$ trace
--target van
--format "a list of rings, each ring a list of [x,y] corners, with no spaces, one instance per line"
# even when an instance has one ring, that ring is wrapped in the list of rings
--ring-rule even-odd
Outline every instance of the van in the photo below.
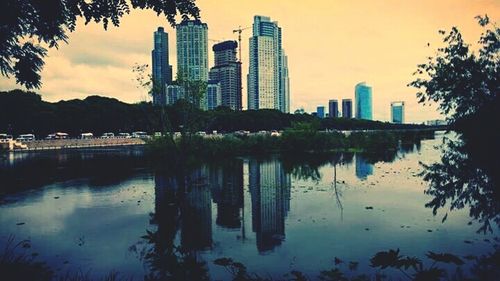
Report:
[[[81,139],[92,139],[94,137],[93,134],[94,133],[82,133],[80,136]]]

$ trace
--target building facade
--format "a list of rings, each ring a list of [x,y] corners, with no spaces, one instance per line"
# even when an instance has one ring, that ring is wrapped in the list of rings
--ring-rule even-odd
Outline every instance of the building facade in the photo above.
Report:
[[[372,87],[368,85],[364,82],[360,82],[355,87],[355,92],[356,114],[356,118],[358,119],[373,120],[372,109]]]
[[[351,118],[353,117],[352,110],[352,99],[342,99],[342,117],[345,118]]]
[[[213,46],[215,65],[210,70],[208,79],[220,81],[221,99],[221,105],[228,107],[233,110],[242,110],[242,90],[241,67],[241,63],[237,59],[237,52],[236,52],[238,45],[236,41],[224,41]]]
[[[213,110],[215,109],[222,104],[221,85],[219,81],[215,80],[209,80],[207,84],[207,109],[209,110]]]
[[[290,89],[288,65],[288,59],[282,47],[282,31],[276,22],[272,22],[269,17],[259,16],[255,16],[253,26],[253,35],[249,40],[249,72],[247,81],[248,85],[248,109],[276,109],[288,113],[290,106]]]
[[[329,118],[337,118],[339,116],[338,107],[338,101],[335,99],[331,99],[333,100],[329,100]]]
[[[176,26],[177,65],[177,69],[178,81],[197,81],[206,83],[208,80],[208,25],[198,20],[184,20]],[[205,90],[200,99],[199,104],[200,108],[207,109],[206,92]]]
[[[184,98],[184,88],[178,85],[166,85],[165,89],[166,103],[168,105],[172,105],[176,103],[179,100]]]
[[[400,102],[392,102],[391,105],[391,122],[394,123],[399,124],[403,124],[405,119],[404,120],[405,103],[402,101],[398,101]]]
[[[166,84],[170,84],[172,81],[172,67],[169,63],[169,54],[168,37],[168,33],[165,32],[163,27],[158,27],[157,31],[154,32],[154,47],[151,53],[152,59],[152,67],[153,89],[153,105],[165,105],[166,103],[165,97],[164,93]]]
[[[323,106],[317,106],[316,116],[319,118],[325,118],[325,107]]]

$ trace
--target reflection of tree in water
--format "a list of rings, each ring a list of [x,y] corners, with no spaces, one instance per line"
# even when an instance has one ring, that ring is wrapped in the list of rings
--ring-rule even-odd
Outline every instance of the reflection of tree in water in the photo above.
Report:
[[[445,145],[443,154],[441,158],[441,162],[430,165],[423,165],[426,169],[422,174],[425,180],[429,182],[429,186],[425,193],[434,197],[426,206],[432,208],[435,215],[439,208],[445,207],[448,202],[450,210],[461,209],[465,207],[469,207],[469,213],[471,217],[482,224],[478,232],[492,231],[492,223],[500,224],[500,201],[498,187],[497,183],[485,167],[482,167],[474,162],[474,157],[468,149],[464,141],[460,139],[456,140],[452,140],[448,139]],[[447,214],[443,217],[443,221],[447,219]]]

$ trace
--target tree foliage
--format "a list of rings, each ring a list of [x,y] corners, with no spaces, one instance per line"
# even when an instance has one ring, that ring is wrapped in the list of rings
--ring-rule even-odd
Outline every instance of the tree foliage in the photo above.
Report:
[[[180,15],[184,20],[190,17],[199,18],[199,10],[194,0],[133,0],[129,1],[125,0],[1,0],[0,5],[0,71],[2,75],[7,77],[14,76],[17,82],[29,89],[34,88],[39,88],[41,84],[40,72],[44,64],[44,58],[47,53],[47,48],[57,48],[60,42],[68,43],[68,32],[73,32],[79,19],[83,20],[85,24],[92,22],[101,23],[106,30],[109,24],[119,26],[121,18],[125,15],[130,13],[131,9],[151,9],[159,16],[164,16],[170,24],[174,25],[176,21],[176,16]]]
[[[408,85],[418,89],[417,96],[420,103],[437,102],[442,113],[449,116],[450,120],[455,122],[468,117],[477,113],[489,103],[498,103],[498,94],[500,90],[500,28],[490,22],[488,16],[475,17],[484,30],[478,42],[479,52],[473,52],[471,45],[465,42],[461,33],[456,26],[447,32],[442,30],[438,31],[443,37],[444,47],[438,49],[435,57],[428,57],[427,62],[419,65],[414,75],[418,77]]]

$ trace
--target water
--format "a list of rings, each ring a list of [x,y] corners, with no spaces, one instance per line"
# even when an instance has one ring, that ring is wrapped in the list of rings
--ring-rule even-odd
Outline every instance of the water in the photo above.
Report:
[[[471,221],[467,208],[450,212],[445,223],[440,222],[447,208],[433,216],[431,209],[424,207],[433,197],[423,194],[428,185],[419,175],[423,168],[419,162],[432,163],[440,160],[439,145],[443,140],[440,134],[436,139],[426,140],[390,155],[339,154],[311,156],[307,158],[293,157],[242,158],[196,164],[182,172],[175,169],[161,169],[162,165],[152,167],[139,150],[103,150],[11,155],[0,161],[0,175],[2,190],[25,190],[0,197],[0,247],[4,247],[9,236],[14,235],[16,240],[30,239],[32,252],[60,273],[83,271],[95,276],[101,276],[113,271],[140,279],[151,270],[145,254],[179,246],[189,255],[206,263],[212,278],[225,280],[231,277],[224,268],[212,264],[216,258],[229,257],[244,264],[250,272],[278,277],[292,270],[299,270],[311,277],[334,266],[334,258],[359,262],[359,272],[373,272],[368,259],[378,251],[399,248],[403,254],[424,257],[427,251],[455,253],[460,256],[485,254],[492,249],[491,243],[498,233],[477,234],[478,224]],[[143,237],[149,231],[157,235],[156,243],[148,243]]]

